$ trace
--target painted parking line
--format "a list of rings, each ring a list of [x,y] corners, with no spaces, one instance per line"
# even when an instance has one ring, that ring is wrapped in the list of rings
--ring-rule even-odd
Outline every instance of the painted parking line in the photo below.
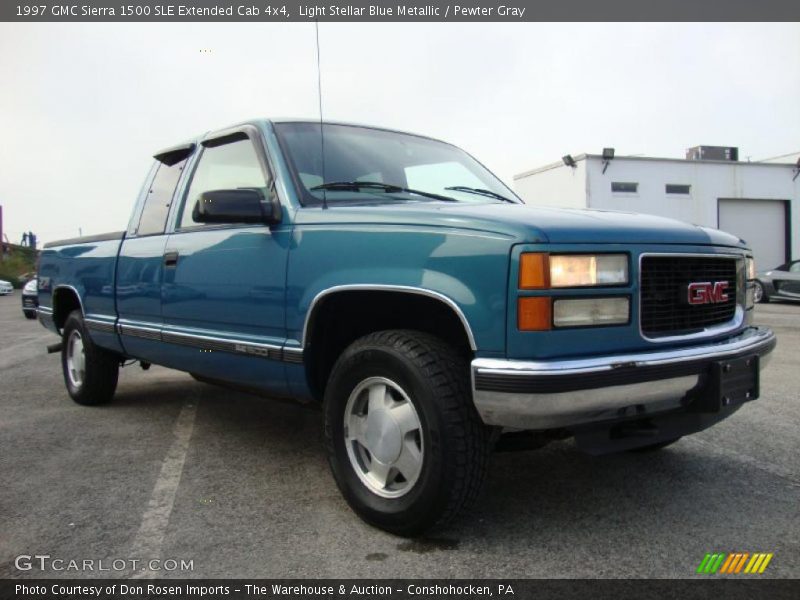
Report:
[[[182,474],[186,456],[193,431],[196,414],[196,401],[188,401],[182,407],[173,430],[173,441],[162,463],[161,470],[153,488],[138,531],[133,541],[131,555],[144,560],[157,559],[161,556],[163,541],[172,511],[176,494]],[[132,574],[132,578],[151,578],[157,576],[158,572],[151,571],[145,567],[140,571]]]

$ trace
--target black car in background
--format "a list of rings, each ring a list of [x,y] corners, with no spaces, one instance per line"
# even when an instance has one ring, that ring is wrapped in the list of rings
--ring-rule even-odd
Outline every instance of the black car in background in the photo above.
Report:
[[[38,298],[38,288],[37,279],[33,278],[27,282],[23,288],[21,298],[23,312],[26,318],[31,320],[37,318]]]

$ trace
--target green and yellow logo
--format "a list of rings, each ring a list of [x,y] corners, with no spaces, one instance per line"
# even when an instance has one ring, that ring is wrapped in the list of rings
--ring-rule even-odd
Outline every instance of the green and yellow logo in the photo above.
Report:
[[[699,565],[696,572],[699,574],[760,574],[764,572],[773,557],[773,553],[748,553],[707,553]]]

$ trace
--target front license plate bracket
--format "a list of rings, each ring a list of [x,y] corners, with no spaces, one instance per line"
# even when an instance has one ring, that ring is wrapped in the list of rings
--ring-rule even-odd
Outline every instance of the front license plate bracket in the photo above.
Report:
[[[716,413],[725,408],[757,399],[760,393],[760,379],[759,356],[755,355],[735,359],[718,361],[711,364],[706,385],[702,391],[692,404],[694,411]]]

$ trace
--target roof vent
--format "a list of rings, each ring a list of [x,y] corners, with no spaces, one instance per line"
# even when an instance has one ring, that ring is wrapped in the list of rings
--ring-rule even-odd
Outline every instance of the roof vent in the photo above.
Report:
[[[738,147],[709,146],[702,145],[686,149],[686,160],[705,160],[728,161],[738,161]]]

